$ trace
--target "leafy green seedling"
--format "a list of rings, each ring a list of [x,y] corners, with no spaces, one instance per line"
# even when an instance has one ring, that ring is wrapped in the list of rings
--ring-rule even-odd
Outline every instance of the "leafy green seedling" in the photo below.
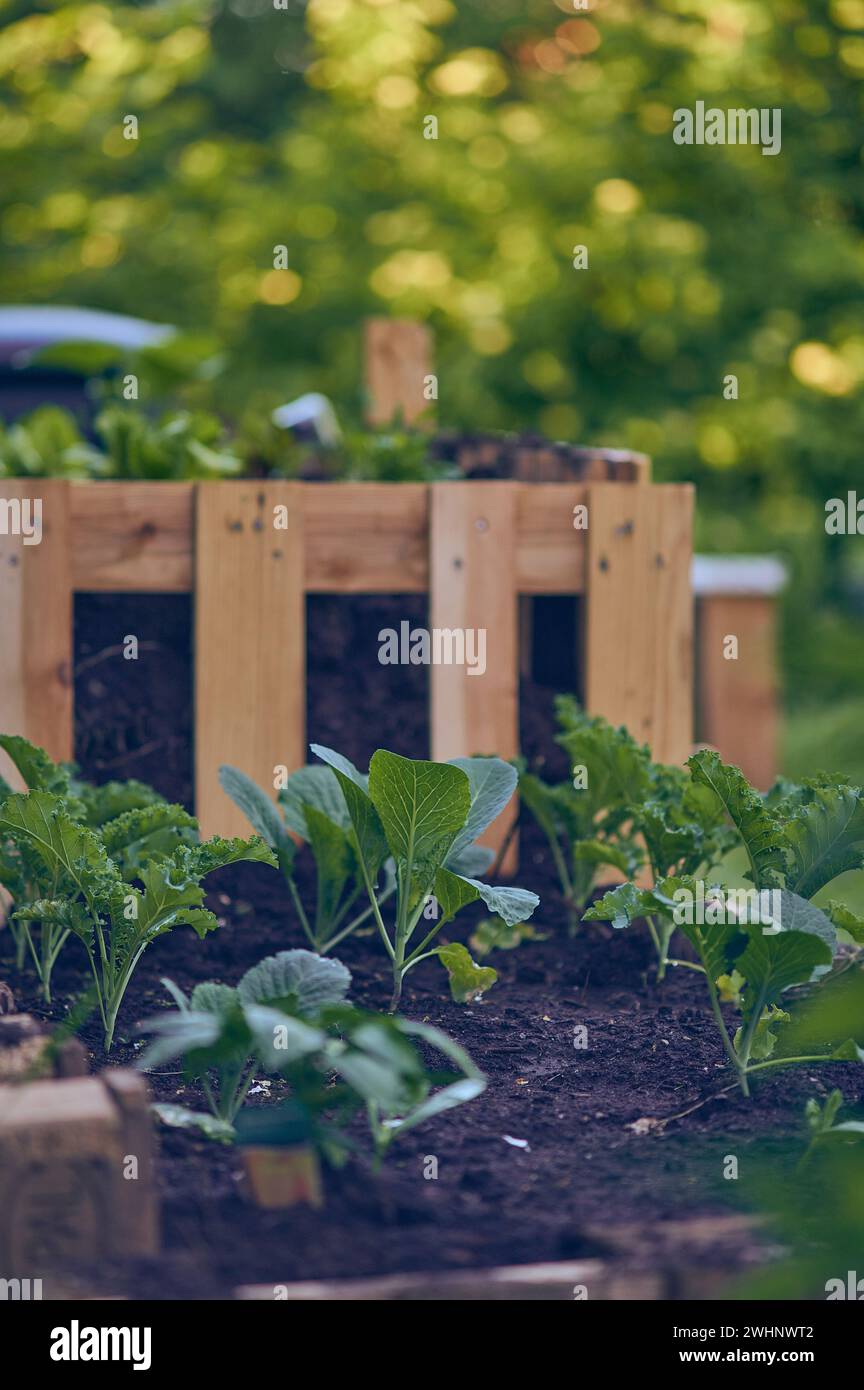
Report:
[[[220,784],[275,854],[305,935],[313,950],[324,955],[371,918],[373,910],[367,901],[352,838],[350,817],[336,776],[329,768],[316,765],[302,768],[291,774],[278,794],[282,815],[267,794],[241,770],[226,765],[220,768]],[[314,913],[306,913],[295,875],[297,846],[294,836],[307,843],[315,863],[317,889]],[[395,881],[391,873],[380,894],[382,903],[395,892]]]
[[[106,1052],[111,1048],[119,1010],[130,979],[145,949],[152,941],[181,924],[191,925],[201,938],[218,925],[216,917],[202,906],[204,897],[201,881],[210,871],[245,859],[275,864],[275,856],[261,840],[224,840],[217,837],[203,843],[188,843],[188,836],[197,836],[197,822],[181,808],[151,800],[136,809],[126,809],[96,827],[87,824],[88,795],[79,795],[66,769],[56,767],[40,749],[7,737],[1,742],[33,790],[7,795],[0,806],[0,839],[4,842],[0,873],[16,904],[12,917],[27,938],[46,995],[50,995],[50,972],[68,938],[77,936],[86,951],[105,1034]],[[91,799],[89,812],[102,816],[115,807],[108,795]],[[32,943],[35,928],[40,932],[40,949]]]
[[[805,1107],[805,1119],[810,1139],[809,1145],[802,1158],[800,1167],[805,1166],[811,1159],[817,1147],[825,1142],[839,1141],[844,1142],[864,1140],[864,1121],[850,1120],[835,1123],[836,1118],[844,1102],[843,1092],[836,1088],[831,1091],[822,1106],[816,1098],[809,1099]]]
[[[248,972],[235,989],[214,983],[198,986],[189,999],[169,983],[179,1010],[156,1016],[140,1026],[157,1037],[138,1065],[145,1070],[182,1056],[187,1075],[201,1078],[211,1113],[200,1115],[179,1106],[155,1107],[166,1123],[198,1127],[212,1137],[233,1140],[238,1116],[256,1068],[281,1077],[290,1087],[292,1098],[308,1118],[310,1134],[331,1162],[341,1162],[351,1145],[333,1120],[365,1107],[377,1162],[398,1134],[481,1094],[486,1081],[463,1049],[436,1028],[399,1018],[368,1013],[344,1002],[351,975],[340,962],[296,949],[267,959]],[[428,1071],[414,1040],[433,1048],[458,1069],[456,1075]]]
[[[516,770],[498,758],[466,758],[444,763],[408,759],[380,749],[372,757],[367,780],[346,757],[314,743],[311,750],[334,770],[345,799],[351,826],[351,844],[393,974],[392,1011],[398,1007],[405,975],[424,959],[451,951],[431,944],[442,928],[467,904],[479,900],[510,926],[530,918],[539,901],[536,894],[517,888],[491,886],[469,875],[480,859],[475,841],[510,801],[517,779]],[[389,881],[382,890],[377,883],[388,857],[393,860],[395,880],[395,919],[389,931],[381,911]],[[434,923],[412,950],[411,943],[422,921]],[[465,959],[459,959],[460,993],[467,988]]]
[[[308,1026],[324,1006],[341,1002],[350,988],[351,974],[341,963],[301,949],[283,952],[265,959],[245,973],[236,987],[210,982],[197,985],[188,998],[169,978],[162,981],[177,1005],[177,1010],[158,1014],[139,1025],[139,1031],[157,1035],[139,1064],[150,1071],[165,1061],[182,1055],[187,1076],[201,1080],[210,1114],[200,1114],[178,1105],[154,1107],[165,1122],[182,1127],[199,1126],[209,1137],[232,1138],[234,1120],[245,1099],[261,1055],[272,1062],[277,1040],[281,1041],[285,1064],[303,1057],[305,1048],[321,1044],[322,1034]],[[278,1026],[286,1031],[275,1041],[273,1030]],[[277,1011],[291,1017],[292,1023],[276,1018]]]
[[[102,855],[108,856],[123,879],[132,882],[145,862],[168,855],[181,845],[198,841],[197,822],[180,806],[169,804],[151,788],[140,782],[112,782],[98,788],[78,779],[70,765],[55,764],[43,751],[20,736],[1,735],[0,744],[32,792],[44,793],[53,800],[46,804],[63,813],[60,832],[73,844],[79,831],[89,833],[83,836],[93,863]],[[35,820],[26,832],[19,823],[3,824],[4,806],[0,806],[0,882],[10,898],[9,925],[16,943],[17,966],[22,969],[28,956],[34,965],[47,1003],[51,1000],[51,979],[56,962],[71,933],[71,901],[61,913],[54,909],[43,914],[36,907],[69,896],[75,902],[79,892],[61,859],[51,854]],[[9,805],[13,790],[0,780],[0,798]]]

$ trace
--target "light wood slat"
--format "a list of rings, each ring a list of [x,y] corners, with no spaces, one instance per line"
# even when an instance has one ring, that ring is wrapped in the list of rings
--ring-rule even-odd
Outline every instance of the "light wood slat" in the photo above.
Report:
[[[364,593],[392,593],[425,592],[428,586],[428,534],[429,496],[427,484],[342,483],[331,485],[304,484],[302,496],[306,558],[305,583],[308,592]]]
[[[747,778],[761,790],[767,790],[777,776],[778,684],[776,665],[776,601],[771,597],[719,595],[701,598],[697,606],[698,659],[698,739],[717,748],[724,760],[739,766]],[[725,639],[730,635],[738,638],[737,660],[724,657]]]
[[[590,485],[586,609],[586,705],[589,712],[601,714],[615,724],[625,724],[636,738],[649,743],[657,760],[682,763],[692,750],[693,656],[693,610],[690,586],[693,492],[691,484],[646,486],[609,483]]]
[[[305,605],[303,578],[302,486],[295,483],[210,483],[198,489],[196,535],[195,637],[195,728],[196,810],[204,835],[249,835],[249,824],[218,785],[218,769],[221,762],[239,767],[273,795],[274,769],[283,764],[290,772],[305,762]],[[288,510],[288,529],[274,529],[274,507],[284,504]]]
[[[428,587],[428,487],[424,484],[301,484],[305,539],[305,585],[308,592],[376,593],[425,592]],[[81,483],[72,485],[73,583],[77,591],[137,592],[189,592],[193,586],[192,532],[194,485],[179,483]],[[518,488],[516,558],[516,582],[520,593],[579,593],[584,589],[585,533],[572,530],[572,507],[587,497],[583,484],[511,484]],[[242,482],[219,485],[241,488]]]
[[[492,753],[504,758],[515,756],[519,748],[517,599],[514,568],[517,485],[509,482],[450,482],[431,485],[430,532],[430,625],[431,629],[486,629],[485,673],[471,676],[467,666],[439,664],[430,666],[430,740],[433,760]],[[499,850],[517,814],[515,798],[482,837],[482,842]],[[505,872],[512,871],[516,855],[515,836],[503,866]]]
[[[370,318],[364,325],[365,380],[367,396],[366,417],[371,425],[390,426],[398,416],[407,424],[412,423],[431,406],[424,394],[424,379],[432,370],[432,335],[425,325],[409,320]]]
[[[515,581],[518,592],[525,594],[581,593],[584,589],[587,548],[587,531],[574,529],[574,507],[587,502],[587,486],[581,483],[516,484],[515,555]]]
[[[25,544],[22,535],[0,534],[0,732],[21,734],[44,748],[54,760],[69,760],[73,754],[73,708],[72,667],[73,616],[69,550],[68,482],[60,480],[3,479],[0,485],[0,525],[6,526],[6,501],[29,499],[31,521],[34,516],[33,503],[42,500],[42,538],[39,544]],[[0,754],[0,770],[16,787],[23,784],[4,754]]]
[[[192,587],[192,553],[194,484],[178,482],[105,482],[72,484],[71,506],[74,535],[72,548],[73,584],[77,591],[189,592]]]

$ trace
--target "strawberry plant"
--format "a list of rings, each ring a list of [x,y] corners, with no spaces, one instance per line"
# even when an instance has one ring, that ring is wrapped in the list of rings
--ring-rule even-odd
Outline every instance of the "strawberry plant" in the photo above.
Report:
[[[235,1124],[257,1067],[286,1081],[293,1099],[306,1115],[311,1136],[331,1161],[342,1162],[350,1146],[335,1121],[362,1107],[366,1109],[376,1161],[380,1160],[397,1134],[481,1094],[486,1082],[464,1050],[438,1029],[399,1018],[366,1012],[344,1002],[352,978],[341,962],[294,949],[267,958],[246,973],[235,988],[212,982],[196,986],[188,999],[171,981],[165,981],[178,1007],[147,1020],[139,1028],[156,1036],[138,1065],[145,1070],[182,1057],[186,1076],[201,1081],[210,1113],[199,1113],[177,1105],[154,1107],[164,1122],[184,1127],[196,1126],[212,1137],[228,1141],[235,1137]],[[414,1042],[426,1043],[457,1068],[456,1074],[429,1072]]]

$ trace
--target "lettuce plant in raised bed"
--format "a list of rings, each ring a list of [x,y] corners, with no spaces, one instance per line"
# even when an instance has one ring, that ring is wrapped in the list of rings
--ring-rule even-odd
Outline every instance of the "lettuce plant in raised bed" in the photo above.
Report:
[[[0,735],[0,744],[32,792],[40,792],[53,799],[66,818],[62,823],[69,835],[73,824],[91,832],[127,881],[135,876],[137,868],[145,861],[170,852],[181,844],[198,841],[197,822],[180,806],[169,804],[152,788],[138,781],[111,782],[97,787],[78,778],[72,765],[54,763],[43,751],[20,736]],[[63,889],[64,879],[55,859],[42,850],[37,836],[22,835],[20,827],[5,826],[0,819],[0,883],[11,901],[7,919],[15,943],[18,968],[22,970],[28,957],[35,967],[46,1002],[50,1002],[52,972],[58,957],[71,933],[65,921],[48,914],[41,916],[32,910],[35,904],[51,902]],[[6,803],[12,795],[12,788],[0,778],[0,801]]]
[[[12,922],[30,948],[46,997],[50,997],[51,972],[65,943],[74,935],[83,943],[93,978],[94,991],[105,1032],[105,1048],[110,1051],[120,1004],[142,953],[152,941],[181,924],[191,925],[201,938],[218,925],[215,915],[203,908],[202,879],[212,870],[244,859],[276,864],[275,855],[259,838],[197,842],[197,822],[182,808],[152,798],[155,794],[119,783],[107,788],[87,788],[73,781],[68,768],[59,767],[25,740],[7,737],[1,742],[32,790],[25,793],[8,793],[0,806],[0,879],[13,898]],[[141,797],[146,803],[129,808],[129,801]],[[118,805],[126,807],[115,816],[110,814]]]
[[[306,1116],[313,1140],[332,1162],[342,1161],[351,1146],[337,1122],[359,1108],[366,1108],[376,1159],[380,1159],[397,1134],[481,1094],[485,1080],[465,1051],[438,1028],[360,1009],[344,1001],[352,978],[341,962],[301,949],[270,956],[246,972],[236,987],[210,982],[196,986],[188,999],[171,981],[164,981],[178,1007],[142,1022],[140,1030],[156,1036],[138,1066],[150,1070],[181,1057],[187,1077],[201,1080],[210,1113],[195,1112],[178,1105],[156,1105],[156,1110],[165,1123],[201,1129],[210,1136],[229,1141],[257,1067],[288,1082],[293,1100]],[[458,1070],[445,1075],[427,1070],[414,1040],[433,1048]]]
[[[281,792],[284,826],[271,800],[249,779],[235,769],[222,768],[222,784],[277,855],[309,940],[318,949],[329,949],[372,915],[393,969],[394,988],[391,1008],[397,1007],[405,974],[423,959],[437,955],[447,969],[455,999],[471,999],[495,981],[495,971],[475,965],[465,947],[458,943],[432,947],[433,939],[464,905],[480,899],[510,927],[529,919],[539,900],[535,894],[514,887],[495,888],[474,877],[492,863],[493,852],[475,843],[508,802],[515,789],[517,772],[498,758],[462,758],[446,763],[412,760],[381,750],[373,755],[368,776],[335,751],[314,744],[311,749],[328,765],[300,769]],[[317,903],[313,926],[303,908],[293,874],[295,848],[288,829],[308,841],[317,865]],[[362,891],[369,905],[344,927],[342,923]],[[423,920],[435,923],[412,950],[410,944]],[[381,909],[394,899],[394,921],[389,931]]]
[[[864,809],[859,789],[823,776],[765,799],[748,784],[740,770],[723,762],[714,750],[702,750],[688,760],[693,783],[709,792],[728,817],[747,860],[750,889],[732,889],[685,874],[667,874],[646,889],[629,882],[609,892],[584,915],[589,920],[608,920],[621,928],[646,915],[663,920],[666,941],[677,928],[693,946],[698,962],[675,961],[703,973],[711,1007],[727,1056],[744,1094],[749,1094],[749,1077],[768,1068],[820,1061],[863,1061],[864,1051],[856,1037],[844,1036],[840,1024],[817,1051],[794,1052],[781,1045],[784,1031],[792,1016],[782,1005],[789,990],[824,985],[825,977],[855,967],[864,941],[864,923],[840,903],[830,901],[827,912],[809,900],[840,874],[864,867]],[[724,1002],[738,1007],[743,1020],[731,1037],[721,1007]]]
[[[394,985],[390,1011],[398,1007],[405,975],[422,960],[438,955],[447,970],[455,998],[467,999],[494,982],[495,971],[474,966],[467,951],[457,943],[441,947],[431,945],[441,928],[468,904],[480,900],[509,926],[529,919],[540,900],[535,893],[513,887],[496,888],[470,875],[479,863],[492,857],[474,842],[506,806],[515,788],[517,774],[510,765],[497,758],[461,758],[445,763],[408,759],[382,749],[373,754],[367,780],[346,757],[314,743],[311,750],[333,769],[342,788],[351,821],[351,839],[378,929],[392,966]],[[389,932],[381,912],[383,892],[375,886],[388,857],[393,861],[396,882],[394,922]],[[412,950],[410,944],[423,919],[435,923]]]

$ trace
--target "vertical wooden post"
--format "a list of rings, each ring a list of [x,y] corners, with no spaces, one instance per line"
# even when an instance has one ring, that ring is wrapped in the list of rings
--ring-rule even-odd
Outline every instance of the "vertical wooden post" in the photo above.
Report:
[[[430,723],[432,759],[439,760],[492,753],[507,759],[516,755],[519,748],[517,599],[515,577],[517,484],[509,482],[458,482],[432,483],[430,509],[430,625],[433,629],[485,631],[485,671],[473,675],[467,665],[433,664],[430,668]],[[517,815],[515,798],[482,837],[482,843],[499,850]],[[502,866],[509,873],[516,865],[515,836]]]
[[[273,795],[274,770],[282,764],[291,772],[305,762],[305,593],[302,507],[305,484],[248,481],[200,484],[196,499],[195,614],[195,729],[196,809],[203,835],[249,835],[249,824],[218,785],[218,767],[224,762],[238,767]]]
[[[62,480],[30,479],[3,479],[0,483],[0,732],[21,734],[44,748],[54,760],[69,760],[73,754],[72,628],[73,622],[69,524],[69,484]],[[23,535],[8,533],[18,528],[20,516],[29,527],[36,519],[41,505],[41,541],[27,544]],[[2,774],[17,787],[22,782],[3,754]]]
[[[692,750],[693,666],[693,617],[690,578],[692,543],[693,487],[689,484],[651,485],[606,483],[589,485],[588,556],[586,599],[585,701],[588,712],[602,715],[615,724],[625,724],[637,739],[649,743],[656,760],[681,764]]]
[[[411,424],[431,405],[424,393],[425,378],[431,373],[432,345],[431,333],[425,325],[409,320],[370,318],[365,323],[364,344],[368,423],[377,426],[389,426],[398,414],[405,424]]]
[[[722,593],[700,597],[697,610],[699,702],[697,732],[699,739],[717,748],[724,759],[740,767],[749,781],[762,790],[768,790],[777,775],[778,683],[776,664],[776,600],[769,596]],[[730,635],[737,639],[736,659],[726,659],[725,642]]]

